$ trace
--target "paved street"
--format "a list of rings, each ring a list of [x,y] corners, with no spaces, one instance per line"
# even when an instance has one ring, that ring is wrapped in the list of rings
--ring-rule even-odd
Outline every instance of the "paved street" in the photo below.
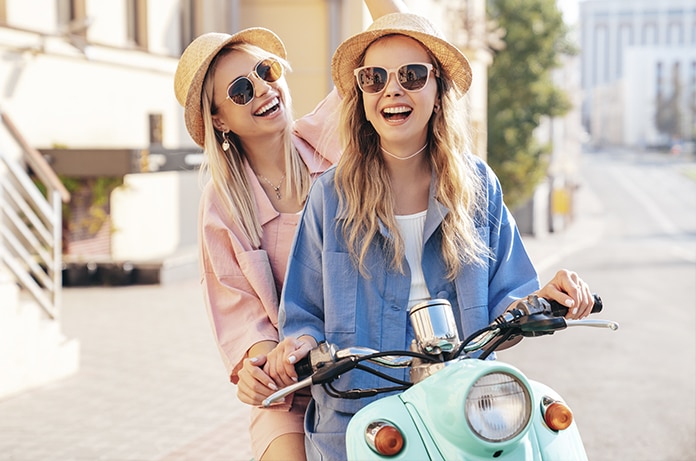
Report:
[[[64,294],[63,331],[67,337],[79,339],[81,346],[80,371],[72,377],[0,401],[0,461],[127,461],[194,461],[249,460],[247,428],[248,410],[236,400],[235,387],[228,383],[208,326],[197,281],[188,279],[177,283],[120,287],[66,288]],[[533,260],[543,271],[553,266],[565,254],[589,245],[598,235],[592,222],[597,198],[582,187],[577,197],[577,220],[567,231],[541,239],[526,238]]]

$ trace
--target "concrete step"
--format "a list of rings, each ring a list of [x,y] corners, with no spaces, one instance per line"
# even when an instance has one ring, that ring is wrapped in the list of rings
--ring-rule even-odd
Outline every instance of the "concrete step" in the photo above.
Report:
[[[66,338],[62,333],[60,322],[47,316],[43,310],[27,295],[20,292],[13,281],[0,283],[0,297],[3,301],[0,307],[0,378],[0,399],[29,389],[41,386],[72,375],[79,370],[80,345],[78,340]]]

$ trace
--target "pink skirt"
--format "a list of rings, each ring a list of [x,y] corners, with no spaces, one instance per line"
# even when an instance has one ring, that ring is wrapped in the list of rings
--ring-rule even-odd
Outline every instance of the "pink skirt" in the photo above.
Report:
[[[304,424],[305,412],[311,398],[309,390],[297,391],[293,397],[292,404],[289,410],[285,409],[280,409],[252,407],[250,413],[250,436],[252,452],[255,460],[259,460],[268,448],[271,443],[278,437],[285,434],[296,433],[304,434]]]

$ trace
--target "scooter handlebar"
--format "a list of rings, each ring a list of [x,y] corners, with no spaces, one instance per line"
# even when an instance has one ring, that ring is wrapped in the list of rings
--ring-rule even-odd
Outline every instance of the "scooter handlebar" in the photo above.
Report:
[[[566,315],[568,311],[567,307],[554,300],[547,300],[551,307],[552,315],[558,317]],[[601,312],[603,308],[603,304],[602,300],[599,295],[593,293],[594,304],[591,313],[597,313]]]
[[[311,376],[313,372],[311,360],[311,352],[303,358],[298,361],[294,366],[296,372],[298,376],[298,380],[301,381],[307,377]]]

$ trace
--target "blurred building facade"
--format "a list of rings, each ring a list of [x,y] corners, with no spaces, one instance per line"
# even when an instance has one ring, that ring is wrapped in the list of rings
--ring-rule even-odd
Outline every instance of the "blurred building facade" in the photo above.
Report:
[[[264,26],[274,31],[285,41],[293,70],[288,76],[296,117],[309,112],[332,88],[329,63],[334,49],[345,38],[364,29],[372,22],[363,2],[356,0],[127,0],[122,2],[98,0],[0,0],[0,112],[5,123],[0,123],[0,227],[0,296],[3,301],[0,312],[0,397],[74,373],[79,365],[79,343],[63,337],[60,331],[59,287],[53,286],[56,303],[45,309],[47,315],[21,295],[28,285],[16,282],[22,265],[2,266],[16,260],[9,245],[8,220],[14,220],[15,207],[4,200],[9,176],[4,158],[29,171],[28,150],[38,154],[59,175],[88,185],[87,198],[100,192],[106,204],[89,236],[63,247],[71,260],[90,268],[93,261],[117,261],[125,269],[134,263],[154,261],[188,265],[197,273],[196,242],[197,205],[200,192],[197,167],[200,162],[200,150],[191,140],[184,126],[183,111],[173,95],[173,77],[181,51],[198,35],[212,31],[233,32],[251,26]],[[475,76],[468,97],[476,154],[486,158],[486,128],[487,70],[492,58],[486,40],[485,0],[405,0],[411,10],[431,18],[470,59]],[[83,189],[73,190],[69,205],[73,215],[88,211],[81,203]],[[108,178],[116,189],[104,189],[102,178]],[[28,271],[23,280],[32,282]],[[57,240],[62,239],[58,223]],[[22,261],[32,260],[28,252]]]
[[[624,145],[645,148],[668,146],[686,141],[692,141],[696,135],[696,2],[692,0],[591,0],[580,3],[583,102],[582,107],[583,124],[595,145]]]
[[[211,31],[234,31],[253,26],[265,26],[276,32],[286,44],[293,71],[288,76],[296,117],[308,113],[332,88],[329,63],[333,51],[344,38],[366,28],[372,20],[361,0],[132,0],[108,3],[101,0],[6,0],[0,3],[0,105],[30,144],[48,155],[63,175],[95,176],[112,175],[122,177],[125,186],[115,189],[109,219],[97,241],[73,241],[69,252],[88,253],[119,259],[157,259],[195,244],[195,227],[187,221],[196,202],[196,181],[171,170],[195,170],[199,148],[192,143],[183,123],[183,112],[173,96],[172,81],[178,58],[187,44],[199,34]],[[476,154],[486,157],[486,74],[492,58],[486,44],[485,0],[405,0],[411,10],[431,18],[470,58],[475,74],[469,96]],[[17,149],[11,142],[0,129],[0,148],[7,152]],[[107,159],[112,154],[128,167],[113,169]],[[65,157],[85,159],[79,162],[64,162]],[[167,197],[180,197],[182,206]]]

